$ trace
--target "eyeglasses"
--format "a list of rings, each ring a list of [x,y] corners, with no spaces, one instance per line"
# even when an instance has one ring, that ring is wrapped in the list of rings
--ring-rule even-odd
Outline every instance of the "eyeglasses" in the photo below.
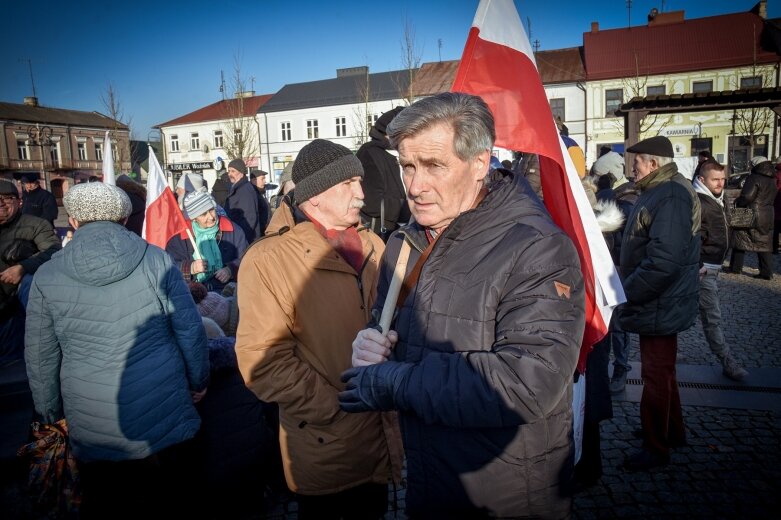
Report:
[[[13,204],[17,202],[18,198],[11,195],[3,195],[5,196],[0,196],[0,202],[8,204]]]

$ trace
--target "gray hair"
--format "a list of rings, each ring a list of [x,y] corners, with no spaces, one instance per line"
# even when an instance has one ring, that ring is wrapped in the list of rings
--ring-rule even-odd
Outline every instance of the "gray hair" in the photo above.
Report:
[[[489,108],[482,98],[467,94],[446,92],[419,100],[400,112],[387,127],[387,133],[392,147],[396,150],[403,139],[414,136],[440,123],[450,124],[455,134],[453,143],[456,155],[462,160],[466,161],[487,150],[491,151],[496,137],[495,132],[494,118]]]
[[[674,162],[674,158],[668,157],[659,156],[648,154],[636,154],[640,157],[646,162],[648,162],[651,160],[655,160],[660,168],[661,167]]]

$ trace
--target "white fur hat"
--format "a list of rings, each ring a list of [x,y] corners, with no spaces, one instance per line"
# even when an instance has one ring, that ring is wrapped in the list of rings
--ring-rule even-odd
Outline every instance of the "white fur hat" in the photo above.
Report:
[[[81,223],[100,221],[118,222],[130,215],[132,208],[129,198],[123,190],[115,186],[99,182],[77,184],[70,188],[64,196],[63,203],[68,215]]]

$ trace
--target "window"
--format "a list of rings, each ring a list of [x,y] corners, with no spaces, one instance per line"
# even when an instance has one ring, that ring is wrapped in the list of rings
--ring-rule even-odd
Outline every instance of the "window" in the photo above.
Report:
[[[367,114],[367,120],[366,118],[367,125],[367,129],[370,129],[374,124],[378,120],[379,116],[378,114],[373,115],[369,114]]]
[[[646,95],[649,96],[654,96],[665,95],[666,93],[666,86],[664,85],[657,85],[653,86],[648,86],[647,89]]]
[[[21,140],[17,140],[17,149],[18,155],[20,160],[29,160],[29,155],[26,140],[19,139]]]
[[[98,142],[95,143],[96,160],[101,161],[103,160],[103,144]]]
[[[199,133],[191,133],[190,136],[191,141],[190,146],[191,150],[198,150],[200,147]]]
[[[336,137],[347,137],[346,126],[346,117],[337,117],[335,119],[336,133]]]
[[[618,110],[623,102],[623,89],[606,89],[605,92],[605,117],[615,117],[615,111]]]
[[[306,123],[307,139],[317,139],[319,136],[318,120],[307,120]]]
[[[176,152],[180,151],[178,136],[179,135],[173,134],[170,137],[170,149],[172,152]]]
[[[214,132],[213,140],[214,142],[214,148],[223,148],[224,144],[223,143],[223,134],[221,130],[218,130]]]
[[[566,120],[565,113],[565,98],[555,98],[550,100],[550,105],[551,109],[554,119],[561,120],[562,122]]]
[[[79,142],[78,144],[77,142],[79,160],[87,160],[87,156],[86,143],[84,142]]]
[[[741,78],[740,83],[740,89],[762,88],[762,76],[753,76],[751,77],[745,77]]]
[[[291,122],[280,122],[280,137],[281,141],[292,141],[291,128]]]
[[[234,129],[234,144],[242,143],[243,141],[242,132],[242,128],[238,127]]]
[[[59,145],[57,144],[53,144],[50,148],[50,156],[52,163],[53,164],[57,164],[59,161]]]
[[[707,81],[697,81],[693,82],[692,87],[692,93],[705,93],[713,91],[713,83],[712,79]]]

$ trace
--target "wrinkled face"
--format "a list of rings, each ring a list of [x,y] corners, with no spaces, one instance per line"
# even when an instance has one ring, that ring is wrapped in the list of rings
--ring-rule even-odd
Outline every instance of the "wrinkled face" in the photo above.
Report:
[[[232,167],[228,167],[227,172],[228,176],[232,184],[234,184],[240,180],[244,175],[236,169]]]
[[[634,154],[633,171],[635,175],[635,180],[639,181],[653,172],[658,169],[658,165],[655,159],[646,159],[646,157],[640,154]]]
[[[725,171],[711,168],[706,170],[699,176],[700,180],[714,196],[719,197],[724,189],[726,178]]]
[[[445,229],[457,216],[471,207],[482,185],[482,182],[488,171],[490,152],[486,150],[466,161],[459,158],[454,149],[454,131],[450,124],[442,123],[433,126],[401,141],[398,146],[399,156],[410,210],[419,224],[439,232]]]
[[[326,229],[343,230],[358,223],[360,219],[360,209],[364,204],[364,196],[361,185],[361,177],[356,176],[333,186],[308,200],[311,204],[317,208],[315,217]]]
[[[217,222],[216,209],[211,209],[193,219],[202,229],[212,228]]]
[[[2,194],[4,195],[0,195],[0,225],[4,224],[12,219],[19,209],[19,199],[12,195]]]

